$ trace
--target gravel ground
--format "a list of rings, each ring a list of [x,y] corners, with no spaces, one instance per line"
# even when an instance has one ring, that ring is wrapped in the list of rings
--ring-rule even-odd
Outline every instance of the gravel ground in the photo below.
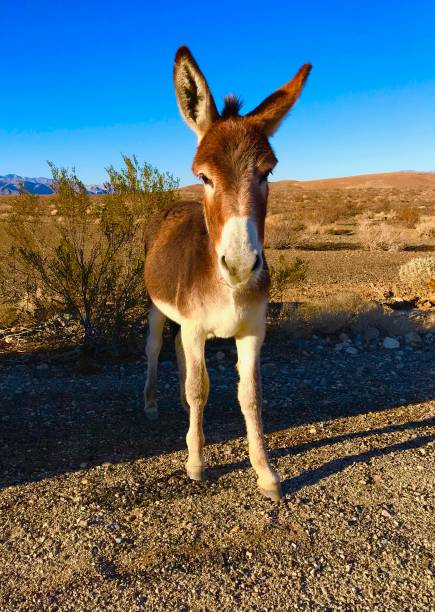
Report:
[[[86,374],[52,354],[3,356],[0,365],[2,443],[0,453],[0,610],[355,610],[434,610],[434,544],[435,336],[433,332],[422,335],[422,342],[411,344],[399,337],[399,349],[386,350],[379,339],[367,344],[357,337],[348,342],[316,338],[297,342],[270,334],[263,353],[264,419],[272,461],[283,479],[284,499],[277,505],[259,496],[248,460],[243,424],[235,398],[234,344],[216,341],[207,348],[212,391],[206,414],[208,481],[200,483],[191,482],[184,476],[186,418],[179,404],[174,355],[168,340],[161,358],[160,379],[161,420],[147,423],[140,406],[144,363],[140,361],[103,365]]]

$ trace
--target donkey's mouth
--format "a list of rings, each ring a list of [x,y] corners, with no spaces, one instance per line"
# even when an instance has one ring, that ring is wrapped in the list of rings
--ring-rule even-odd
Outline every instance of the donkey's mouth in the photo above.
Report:
[[[261,274],[263,269],[262,261],[260,257],[255,263],[249,275],[241,280],[238,278],[232,278],[227,274],[223,273],[221,269],[220,274],[220,282],[225,285],[232,290],[242,290],[246,288],[255,283]]]

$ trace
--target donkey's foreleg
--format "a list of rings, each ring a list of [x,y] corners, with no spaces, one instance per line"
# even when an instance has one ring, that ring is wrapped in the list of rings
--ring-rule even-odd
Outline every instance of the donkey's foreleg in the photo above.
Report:
[[[246,423],[250,461],[258,477],[257,483],[262,493],[276,502],[282,496],[279,476],[271,469],[265,447],[261,415],[261,404],[262,400],[261,379],[259,357],[261,347],[264,337],[264,330],[260,334],[236,338],[236,343],[238,354],[238,370],[240,379],[238,389],[238,397],[243,415]]]
[[[209,387],[209,380],[206,368],[204,353],[205,337],[198,334],[194,328],[189,325],[184,325],[181,329],[181,338],[184,351],[186,368],[185,389],[186,400],[189,407],[189,427],[186,438],[188,450],[188,459],[186,465],[186,470],[189,477],[194,480],[203,480],[204,460],[203,455],[204,437],[202,424],[204,407],[208,399]]]
[[[156,419],[158,416],[158,410],[156,398],[157,371],[158,359],[162,344],[162,337],[164,325],[166,318],[153,304],[148,317],[149,330],[146,344],[147,366],[147,372],[144,393],[145,413],[149,419]]]

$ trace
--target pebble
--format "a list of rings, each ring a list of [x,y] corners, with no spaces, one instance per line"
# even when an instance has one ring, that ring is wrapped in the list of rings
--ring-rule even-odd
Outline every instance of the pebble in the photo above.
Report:
[[[338,337],[340,341],[346,343],[350,343],[351,341],[349,335],[343,332],[341,333],[340,333]]]
[[[359,351],[355,348],[353,347],[349,347],[345,349],[345,352],[350,355],[357,355]]]
[[[389,350],[396,349],[400,348],[400,342],[396,339],[388,336],[384,338],[383,342],[383,346],[384,348]]]
[[[417,344],[421,344],[422,342],[421,336],[416,332],[412,331],[405,335],[405,342],[412,345]]]
[[[225,359],[225,353],[221,351],[218,351],[216,354],[216,356],[217,360],[221,360]]]

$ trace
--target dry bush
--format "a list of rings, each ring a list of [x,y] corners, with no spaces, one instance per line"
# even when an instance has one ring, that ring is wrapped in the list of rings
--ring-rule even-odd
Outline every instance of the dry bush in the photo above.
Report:
[[[320,235],[326,233],[328,227],[323,225],[319,222],[311,221],[306,221],[305,226],[305,233],[308,235]]]
[[[264,244],[265,248],[281,250],[290,248],[296,243],[296,234],[290,221],[283,221],[278,224],[267,223],[266,227]]]
[[[414,258],[401,266],[399,270],[399,276],[402,282],[403,282],[413,289],[418,290],[425,288],[435,292],[435,256],[429,256],[427,257],[420,257]]]
[[[314,216],[310,219],[314,222],[319,222],[322,226],[336,223],[341,220],[349,219],[355,215],[355,206],[353,202],[347,198],[347,195],[339,191],[328,191],[323,194],[324,195],[313,213]]]
[[[405,235],[403,231],[393,226],[383,223],[374,224],[366,220],[361,220],[358,224],[358,237],[361,244],[366,250],[381,250],[395,252],[403,250],[406,246]]]
[[[420,238],[431,239],[435,239],[435,217],[429,217],[431,218],[421,220],[415,227],[417,234]]]
[[[301,258],[296,258],[292,263],[288,264],[283,256],[281,255],[276,266],[270,266],[271,286],[269,296],[271,301],[278,302],[282,302],[285,291],[288,285],[304,279],[306,277],[307,267],[305,262]]]
[[[381,304],[363,301],[359,296],[343,294],[310,304],[303,304],[296,309],[290,310],[287,316],[284,326],[287,333],[294,337],[302,337],[314,334],[326,336],[336,336],[342,332],[362,335],[370,328],[375,328],[381,333],[388,335],[402,335],[417,328],[416,323],[407,319],[395,316],[390,312],[384,309]]]
[[[110,194],[103,199],[93,200],[75,173],[51,165],[55,195],[48,209],[46,201],[29,194],[18,196],[13,203],[13,211],[5,227],[13,246],[1,263],[0,275],[3,303],[14,303],[36,319],[43,320],[56,313],[67,313],[82,325],[85,349],[93,349],[108,342],[117,343],[127,334],[132,320],[144,317],[143,263],[143,225],[154,212],[170,204],[175,198],[176,181],[146,164],[140,166],[135,158],[124,157],[125,167],[118,171],[108,168]],[[55,218],[50,215],[54,210],[58,211]]]
[[[325,227],[325,233],[329,235],[338,236],[348,236],[353,234],[352,230],[348,228],[340,228],[333,225]]]
[[[420,219],[421,212],[415,207],[411,206],[407,206],[398,210],[396,214],[396,220],[403,222],[406,226],[410,228],[414,228]]]
[[[12,206],[7,204],[0,204],[0,215],[6,215],[12,211]]]

